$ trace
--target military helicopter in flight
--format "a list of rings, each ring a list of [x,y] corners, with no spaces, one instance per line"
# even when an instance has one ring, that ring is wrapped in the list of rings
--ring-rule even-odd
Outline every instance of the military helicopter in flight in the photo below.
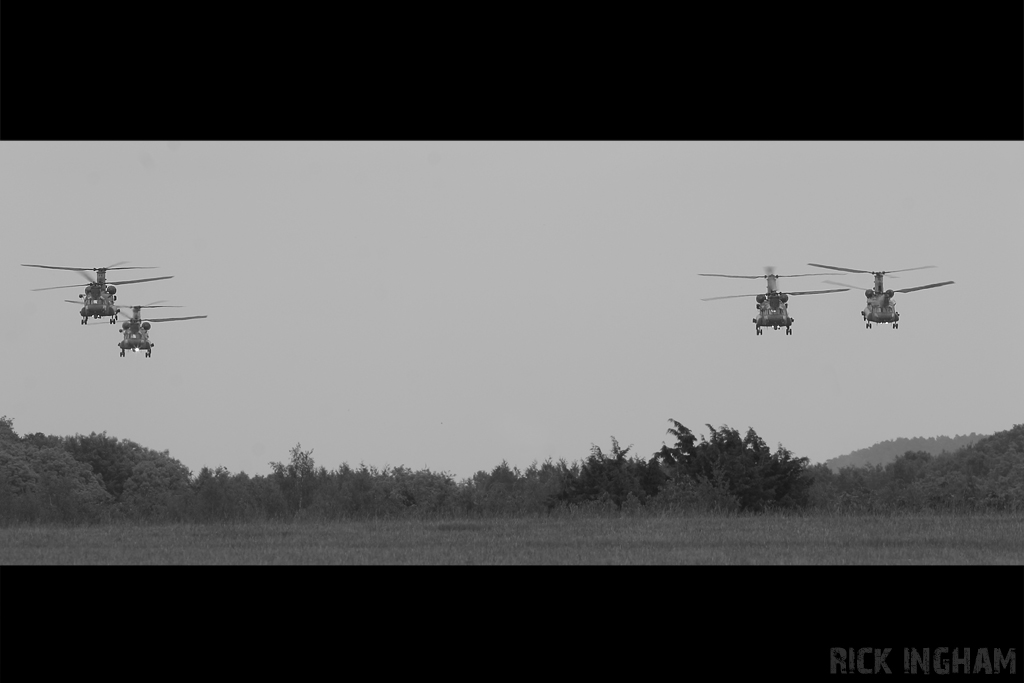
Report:
[[[872,323],[891,324],[894,329],[898,329],[899,313],[895,310],[894,297],[895,293],[905,293],[947,285],[954,284],[954,280],[895,290],[883,290],[883,276],[887,274],[932,268],[936,266],[925,266],[913,268],[887,271],[874,271],[858,270],[813,263],[808,263],[812,266],[853,273],[870,274],[874,276],[874,287],[864,291],[868,303],[861,313],[868,329],[872,328]],[[860,287],[826,280],[825,283],[856,289]]]
[[[779,275],[775,274],[774,267],[765,267],[765,275],[742,275],[698,274],[705,276],[752,279],[765,278],[767,283],[767,292],[763,294],[752,294],[721,296],[702,299],[703,301],[754,296],[759,313],[753,320],[756,327],[756,335],[762,335],[762,327],[770,327],[776,330],[780,327],[785,327],[787,336],[792,334],[791,325],[796,320],[788,315],[788,297],[793,296],[848,291],[849,288],[824,290],[790,292],[784,293],[778,290],[777,283],[777,277],[801,277],[812,276],[816,274]]]
[[[31,264],[21,264],[22,266],[75,271],[87,279],[91,283],[85,286],[85,293],[78,295],[82,302],[71,302],[83,304],[80,313],[82,317],[81,324],[87,324],[89,317],[97,319],[110,316],[110,324],[116,324],[118,309],[114,304],[116,300],[116,285],[121,285],[169,279],[174,276],[165,276],[124,281],[108,282],[105,275],[108,270],[137,269],[152,269],[157,267],[120,267],[124,262],[120,262],[111,266],[99,268],[81,268],[65,267]],[[79,287],[82,285],[66,285],[53,287],[39,288],[31,291],[42,291],[63,288]],[[88,271],[96,272],[96,277],[91,276]]]
[[[176,307],[181,306],[159,305],[155,302],[150,304],[142,305],[124,306],[132,309],[132,318],[122,323],[123,339],[118,345],[120,349],[120,357],[124,357],[128,349],[136,353],[140,350],[145,350],[145,356],[150,357],[155,343],[150,341],[148,333],[152,323],[207,318],[207,315],[169,318],[152,318],[145,320],[141,319],[141,308]]]

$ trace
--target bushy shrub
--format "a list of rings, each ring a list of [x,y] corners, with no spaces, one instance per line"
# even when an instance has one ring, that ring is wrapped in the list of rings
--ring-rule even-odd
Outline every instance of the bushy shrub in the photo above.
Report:
[[[710,478],[700,474],[695,478],[685,475],[666,482],[659,491],[648,503],[647,507],[655,512],[669,513],[680,512],[734,512],[741,509],[740,499],[731,492],[724,471],[720,469],[713,469]]]

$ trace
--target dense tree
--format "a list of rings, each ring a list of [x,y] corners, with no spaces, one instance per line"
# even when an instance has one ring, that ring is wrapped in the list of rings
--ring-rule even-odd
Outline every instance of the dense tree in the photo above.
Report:
[[[87,436],[77,435],[63,439],[63,446],[75,459],[88,465],[97,476],[114,499],[120,501],[125,484],[130,477],[136,464],[149,455],[150,451],[128,440],[119,440],[104,433],[99,434],[93,433]]]
[[[793,457],[792,453],[780,445],[774,454],[751,427],[742,438],[737,430],[724,426],[720,430],[706,424],[710,434],[709,439],[701,436],[699,444],[690,430],[675,420],[671,420],[673,426],[668,432],[677,438],[673,447],[663,446],[652,458],[661,463],[665,473],[678,484],[684,484],[684,478],[689,478],[691,484],[722,482],[717,486],[736,498],[737,504],[741,510],[759,511],[775,507],[795,508],[806,506],[813,477],[807,470],[809,459]]]
[[[315,485],[316,471],[315,462],[312,455],[313,450],[303,451],[300,442],[290,450],[288,463],[274,462],[269,463],[273,474],[275,476],[292,512],[300,510],[312,502],[312,492]]]
[[[931,510],[1024,509],[1024,425],[1015,425],[1012,429],[982,438],[951,453],[946,452],[935,455],[926,451],[914,450],[905,452],[886,465],[841,468],[837,473],[817,471],[810,502],[813,506],[841,510]]]
[[[108,513],[112,498],[104,489],[89,467],[77,461],[62,448],[37,448],[28,443],[5,440],[0,443],[0,515],[7,517],[16,513],[19,518],[43,521],[97,521]]]
[[[9,442],[15,443],[19,441],[19,438],[13,427],[13,418],[10,418],[5,415],[5,416],[0,417],[0,443]]]
[[[659,488],[668,478],[661,470],[657,456],[648,461],[636,456],[628,457],[631,446],[622,449],[616,438],[612,437],[611,451],[606,455],[598,445],[592,445],[590,456],[584,460],[577,475],[567,478],[567,485],[563,500],[569,503],[580,503],[590,501],[609,501],[619,509],[631,496],[642,504],[650,497],[656,495]]]
[[[280,487],[279,480],[276,476],[257,476],[252,477],[249,483],[249,493],[257,509],[259,517],[276,520],[291,519],[286,498]]]
[[[549,513],[558,505],[560,492],[564,490],[571,477],[578,476],[579,472],[570,467],[564,459],[554,463],[550,458],[539,465],[534,461],[523,474],[522,488],[523,492],[521,503],[523,511],[527,513]]]
[[[153,520],[178,520],[186,517],[191,493],[189,470],[179,462],[169,457],[157,457],[140,460],[133,468],[131,475],[125,482],[120,503],[121,510],[129,516]]]
[[[773,452],[751,427],[743,434],[725,425],[699,438],[674,419],[667,433],[675,439],[644,461],[612,436],[610,452],[592,444],[588,457],[572,462],[548,460],[521,470],[505,461],[458,483],[449,474],[399,467],[316,467],[311,451],[293,446],[285,463],[271,463],[270,475],[231,474],[225,467],[203,467],[195,477],[171,455],[102,434],[58,438],[40,433],[18,437],[10,417],[0,418],[0,523],[23,521],[83,523],[112,519],[213,522],[267,519],[293,520],[380,517],[424,517],[484,515],[576,514],[581,511],[736,511],[761,512],[778,509],[820,509],[838,512],[867,512],[913,510],[1024,510],[1024,424],[979,440],[950,454],[910,449],[886,465],[832,469],[826,464],[809,466],[807,458],[798,458],[780,444]]]
[[[193,518],[202,521],[232,520],[236,521],[257,519],[262,516],[254,495],[252,481],[244,472],[233,476],[225,467],[217,467],[214,471],[207,467],[203,467],[192,483],[193,497]]]

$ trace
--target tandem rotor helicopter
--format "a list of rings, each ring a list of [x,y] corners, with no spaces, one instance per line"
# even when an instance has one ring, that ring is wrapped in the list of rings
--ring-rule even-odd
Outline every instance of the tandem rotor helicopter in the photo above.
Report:
[[[767,283],[767,292],[763,294],[749,294],[714,297],[702,299],[704,301],[755,296],[759,313],[753,320],[756,327],[756,335],[762,335],[762,327],[770,327],[776,330],[780,327],[785,327],[787,336],[792,334],[791,326],[795,319],[788,315],[788,297],[793,296],[848,291],[849,287],[838,289],[792,292],[784,293],[777,289],[777,277],[801,277],[819,275],[819,274],[777,275],[774,271],[774,267],[765,267],[765,275],[742,275],[698,274],[704,276],[751,279],[765,278]]]
[[[119,307],[114,304],[116,300],[116,285],[121,285],[169,279],[174,276],[168,276],[111,282],[106,281],[106,273],[110,270],[137,269],[152,269],[157,267],[120,267],[124,262],[119,262],[110,266],[98,268],[80,268],[30,264],[21,264],[22,266],[75,271],[87,279],[91,283],[85,286],[85,293],[79,295],[81,302],[71,301],[71,303],[82,303],[82,308],[80,313],[82,317],[81,324],[87,324],[89,317],[96,319],[110,316],[110,324],[116,323]],[[63,288],[79,287],[82,285],[67,285],[34,289],[31,291],[42,291]],[[96,272],[96,277],[91,276],[88,271]]]
[[[150,318],[146,320],[141,320],[141,308],[177,307],[181,306],[160,305],[156,302],[149,304],[143,305],[123,306],[132,309],[132,317],[122,323],[123,339],[118,345],[120,349],[120,357],[125,357],[127,349],[135,353],[143,349],[147,358],[151,356],[155,343],[149,340],[150,323],[176,321],[207,318],[207,315],[166,318]]]
[[[867,304],[861,313],[868,329],[872,328],[872,323],[891,324],[894,329],[898,329],[899,313],[895,310],[894,297],[895,293],[905,293],[947,285],[954,284],[954,280],[895,290],[883,290],[883,276],[888,273],[904,272],[932,268],[936,266],[924,266],[915,268],[886,271],[874,271],[858,270],[813,263],[809,263],[811,266],[852,273],[870,274],[874,276],[874,288],[865,290]],[[860,288],[855,286],[826,280],[827,284],[838,285],[853,289]]]

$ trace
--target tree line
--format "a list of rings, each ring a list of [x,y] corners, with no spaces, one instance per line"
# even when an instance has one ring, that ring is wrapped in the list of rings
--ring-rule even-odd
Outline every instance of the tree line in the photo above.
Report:
[[[984,436],[973,432],[968,435],[930,437],[900,438],[879,442],[870,447],[855,451],[824,461],[835,473],[844,467],[887,464],[909,451],[922,451],[935,455],[953,451],[972,444]]]
[[[710,512],[753,513],[780,511],[875,512],[897,510],[1014,510],[1024,508],[1024,424],[983,439],[955,452],[938,456],[911,450],[885,466],[845,468],[836,473],[824,464],[812,466],[780,444],[773,452],[751,427],[744,435],[726,425],[698,438],[681,423],[670,419],[673,442],[645,459],[612,438],[608,452],[593,444],[588,456],[574,462],[546,460],[521,470],[505,462],[457,482],[450,473],[397,467],[350,466],[345,462],[333,471],[316,465],[312,451],[295,444],[284,462],[271,462],[269,475],[233,474],[223,467],[203,467],[196,475],[171,456],[104,433],[66,437],[16,434],[11,418],[0,418],[0,524],[41,522],[98,523],[117,521],[198,522],[406,517],[415,518],[537,514],[650,512],[657,513]]]

